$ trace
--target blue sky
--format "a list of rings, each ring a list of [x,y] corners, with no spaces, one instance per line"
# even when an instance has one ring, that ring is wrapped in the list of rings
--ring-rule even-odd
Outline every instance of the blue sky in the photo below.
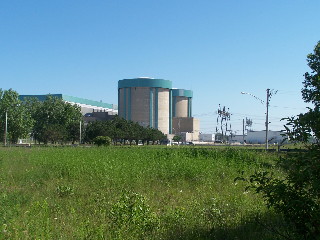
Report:
[[[277,94],[272,97],[270,103],[270,130],[281,130],[283,123],[279,121],[282,117],[292,116],[305,111],[306,104],[302,101],[300,91],[302,87],[303,75],[309,69],[306,63],[306,57],[320,39],[320,0],[271,0],[267,1],[241,0],[218,1],[214,0],[191,1],[187,0],[89,0],[57,0],[53,1],[17,0],[1,0],[0,5],[0,88],[5,89],[13,88],[21,94],[35,94],[58,93],[117,104],[117,83],[119,79],[146,76],[171,80],[174,87],[190,89],[194,92],[193,113],[200,121],[202,132],[211,133],[215,132],[218,104],[230,108],[232,129],[239,135],[242,131],[242,119],[246,117],[253,119],[253,130],[264,130],[266,107],[249,95],[241,95],[240,91],[249,92],[265,101],[267,88],[278,90]]]

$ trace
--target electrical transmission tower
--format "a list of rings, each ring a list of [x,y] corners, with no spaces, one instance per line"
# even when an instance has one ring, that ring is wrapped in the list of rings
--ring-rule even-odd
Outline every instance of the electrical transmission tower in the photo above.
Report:
[[[252,119],[246,117],[245,124],[245,130],[248,131],[248,130],[250,131],[253,129],[251,129],[253,121],[252,123]]]
[[[230,124],[231,117],[231,113],[229,112],[229,108],[226,108],[225,105],[222,109],[220,104],[219,103],[219,107],[217,113],[217,120],[216,133],[221,133],[222,139],[222,140],[227,139],[227,132],[230,132],[231,134],[231,122]]]

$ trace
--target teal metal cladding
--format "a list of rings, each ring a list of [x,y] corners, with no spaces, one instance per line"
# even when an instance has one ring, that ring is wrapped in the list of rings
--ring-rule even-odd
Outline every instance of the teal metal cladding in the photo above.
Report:
[[[178,98],[174,97],[172,99],[173,102],[172,107],[172,116],[175,117],[176,117],[176,107],[177,99]]]
[[[45,101],[48,96],[56,97],[65,101],[72,102],[80,104],[84,104],[92,106],[107,108],[112,109],[117,109],[117,105],[115,105],[107,103],[100,102],[82,98],[70,96],[62,94],[47,94],[45,95],[20,95],[19,98],[22,102],[23,101],[28,98],[35,98],[39,100],[40,101]]]
[[[142,78],[135,78],[133,79],[127,79],[119,80],[118,83],[118,88],[135,87],[147,87],[160,88],[164,88],[171,89],[172,87],[172,82],[169,80],[160,79]]]
[[[170,90],[169,93],[169,134],[172,134],[172,90]]]
[[[153,125],[153,90],[154,89],[150,88],[150,93],[149,108],[149,125],[152,129]]]
[[[155,126],[154,126],[157,130],[158,128],[158,109],[159,111],[158,106],[158,88],[155,88]]]
[[[188,98],[188,117],[192,117],[192,98]]]
[[[174,97],[179,96],[191,98],[193,97],[193,92],[192,90],[178,89],[172,89],[172,96]]]

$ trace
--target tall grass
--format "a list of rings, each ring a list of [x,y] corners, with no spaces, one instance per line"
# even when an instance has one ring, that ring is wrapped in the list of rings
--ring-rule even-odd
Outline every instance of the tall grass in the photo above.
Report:
[[[259,239],[277,239],[278,235],[266,230],[262,225],[282,226],[283,221],[270,210],[266,209],[260,197],[244,190],[244,183],[233,181],[243,170],[247,176],[260,169],[271,168],[277,175],[277,169],[271,167],[276,155],[236,149],[166,148],[161,149],[151,148],[129,148],[112,147],[108,148],[36,148],[26,149],[4,148],[0,150],[0,239]]]

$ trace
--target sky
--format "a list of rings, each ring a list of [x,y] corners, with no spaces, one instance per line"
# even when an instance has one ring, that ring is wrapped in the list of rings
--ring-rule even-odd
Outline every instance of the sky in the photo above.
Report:
[[[320,39],[320,0],[270,0],[266,1],[246,0],[230,0],[226,1],[208,0],[191,1],[187,0],[58,0],[51,1],[35,0],[0,0],[0,88],[16,90],[20,94],[53,94],[57,93],[116,104],[118,80],[127,78],[150,77],[171,80],[174,87],[193,90],[193,115],[200,120],[200,131],[204,133],[214,133],[217,126],[217,112],[219,105],[229,108],[231,129],[236,134],[242,134],[242,120],[246,118],[252,119],[252,130],[264,130],[266,106],[253,96],[266,101],[267,89],[273,90],[269,110],[269,130],[282,130],[285,122],[280,120],[306,111],[306,106],[301,97],[303,74],[309,70],[306,58]]]

